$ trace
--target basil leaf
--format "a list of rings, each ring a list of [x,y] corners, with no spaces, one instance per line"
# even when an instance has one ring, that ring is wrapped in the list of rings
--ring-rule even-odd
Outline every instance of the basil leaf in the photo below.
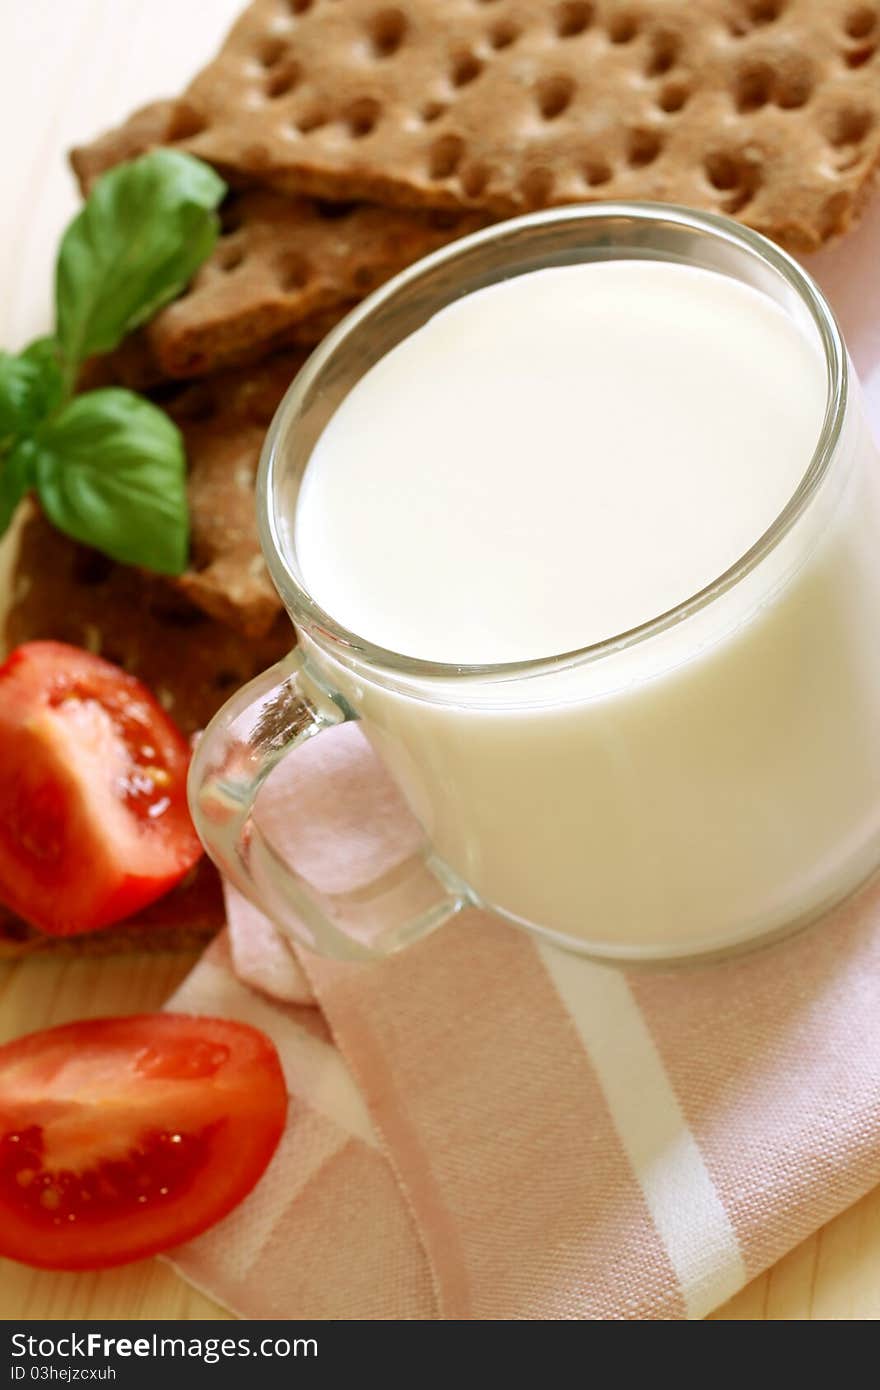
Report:
[[[35,476],[35,447],[32,440],[26,439],[19,442],[3,460],[0,466],[0,536],[7,530],[18,505],[26,493],[34,486]]]
[[[78,396],[37,435],[35,480],[39,498],[51,522],[62,531],[120,561],[168,574],[180,574],[187,562],[188,540],[185,455],[182,437],[171,419],[148,400],[121,388],[106,388]]]
[[[57,405],[62,393],[62,376],[54,340],[46,338],[35,341],[18,356],[0,351],[0,449],[8,447],[17,436],[30,430]]]
[[[21,431],[28,428],[33,418],[30,402],[39,377],[38,369],[34,365],[23,361],[20,357],[5,352],[0,354],[0,446],[7,444]]]
[[[227,188],[223,181],[209,166],[179,151],[161,149],[109,171],[98,180],[82,210],[69,225],[61,242],[56,269],[57,334],[67,364],[73,368],[87,356],[112,350],[130,330],[145,321],[185,287],[216,241],[220,224],[215,211]]]

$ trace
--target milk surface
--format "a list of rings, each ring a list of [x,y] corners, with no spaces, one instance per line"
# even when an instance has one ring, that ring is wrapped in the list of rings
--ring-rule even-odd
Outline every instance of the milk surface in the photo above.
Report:
[[[770,525],[794,491],[814,450],[824,410],[824,366],[818,350],[771,299],[738,281],[704,269],[654,261],[610,261],[535,271],[478,291],[442,310],[371,369],[346,398],[321,437],[308,464],[297,509],[296,546],[307,585],[323,608],[360,636],[407,655],[460,663],[504,662],[565,652],[626,631],[696,593],[734,563]]]
[[[662,263],[624,261],[534,272],[475,294],[443,311],[376,365],[343,402],[312,453],[295,518],[296,549],[307,587],[327,610],[357,634],[401,653],[451,662],[500,662],[570,651],[655,617],[719,576],[762,535],[798,487],[819,437],[827,390],[819,344],[758,291],[712,272]],[[792,527],[748,574],[686,618],[595,660],[561,662],[529,678],[445,677],[383,672],[302,638],[317,676],[345,696],[424,827],[433,855],[482,902],[513,920],[611,958],[656,959],[722,949],[808,919],[853,889],[880,862],[880,474],[853,380],[833,463]]]

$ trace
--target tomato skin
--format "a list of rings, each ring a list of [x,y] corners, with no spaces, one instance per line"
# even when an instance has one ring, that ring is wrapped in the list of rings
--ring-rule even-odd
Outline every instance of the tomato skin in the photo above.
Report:
[[[187,742],[147,689],[137,679],[98,657],[65,644],[47,641],[22,644],[0,668],[0,899],[22,917],[49,934],[65,936],[112,925],[163,895],[186,874],[203,853],[186,804]]]
[[[91,1020],[31,1034],[0,1048],[0,1254],[38,1268],[62,1270],[100,1269],[136,1260],[190,1240],[230,1212],[254,1186],[269,1163],[285,1128],[287,1090],[275,1047],[267,1037],[247,1024],[171,1013]]]

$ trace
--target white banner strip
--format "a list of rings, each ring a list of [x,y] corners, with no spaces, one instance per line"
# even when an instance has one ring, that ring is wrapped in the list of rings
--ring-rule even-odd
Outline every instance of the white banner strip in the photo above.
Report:
[[[594,1066],[619,1136],[643,1191],[645,1200],[680,1283],[688,1317],[701,1318],[745,1284],[746,1274],[738,1240],[685,1117],[637,1003],[622,972],[542,944],[538,951]]]

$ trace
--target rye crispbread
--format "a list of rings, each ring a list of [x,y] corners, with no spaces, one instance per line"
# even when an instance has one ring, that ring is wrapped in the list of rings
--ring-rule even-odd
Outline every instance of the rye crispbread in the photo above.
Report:
[[[729,213],[795,250],[810,250],[850,226],[880,160],[880,28],[876,0],[472,0],[344,0],[254,0],[236,23],[216,59],[197,76],[184,95],[189,127],[178,143],[236,180],[329,199],[363,199],[410,207],[473,208],[506,215],[553,204],[609,198],[660,199]]]
[[[236,629],[246,637],[260,638],[270,631],[283,607],[266,569],[258,538],[254,493],[256,474],[265,434],[277,407],[303,361],[304,352],[279,353],[249,370],[230,370],[188,385],[162,403],[183,432],[188,462],[188,494],[191,527],[190,562],[186,572],[171,584],[206,613]]]
[[[213,253],[199,270],[187,292],[161,312],[116,355],[116,376],[139,390],[163,379],[197,377],[226,365],[244,363],[278,347],[293,344],[313,345],[356,301],[415,260],[487,221],[473,214],[424,213],[354,204],[327,204],[260,190],[229,197],[222,211],[223,232]],[[73,152],[71,158],[84,192],[108,168],[158,145],[175,143],[192,126],[189,106],[166,100],[140,110],[120,128]]]
[[[195,950],[210,940],[225,923],[225,913],[219,876],[210,861],[204,858],[176,888],[132,918],[100,931],[64,938],[49,936],[32,927],[0,904],[0,962],[39,955],[99,957],[134,952],[178,952]]]
[[[199,731],[236,688],[280,657],[292,645],[292,630],[283,616],[261,640],[246,640],[170,591],[164,581],[114,563],[63,536],[36,512],[23,523],[11,580],[12,602],[5,620],[3,644],[7,651],[27,640],[53,638],[95,651],[142,678],[187,735]],[[127,950],[189,949],[210,937],[223,924],[224,914],[218,874],[206,857],[176,889],[129,920],[105,931],[60,941],[42,935],[0,906],[0,959],[47,951],[92,955]]]

